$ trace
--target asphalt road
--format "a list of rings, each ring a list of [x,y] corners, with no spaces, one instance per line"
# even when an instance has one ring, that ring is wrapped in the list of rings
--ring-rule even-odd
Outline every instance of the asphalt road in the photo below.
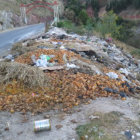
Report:
[[[30,37],[36,34],[40,33],[44,31],[44,23],[42,23],[40,24],[32,25],[24,27],[19,28],[12,30],[0,33],[0,56],[3,56],[7,54],[11,48],[14,43],[19,41]]]

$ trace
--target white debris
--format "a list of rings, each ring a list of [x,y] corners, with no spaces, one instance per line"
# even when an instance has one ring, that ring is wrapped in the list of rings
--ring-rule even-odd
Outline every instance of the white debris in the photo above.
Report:
[[[107,76],[112,79],[117,79],[118,77],[118,75],[117,74],[113,72],[108,72],[110,73],[106,73]]]
[[[132,139],[135,139],[135,137],[136,136],[132,135]]]
[[[120,68],[119,72],[120,70],[120,73],[127,75],[129,74],[128,70],[125,68]]]
[[[47,34],[52,35],[54,34],[59,35],[67,35],[67,34],[64,30],[60,28],[55,27],[51,29],[47,32]]]
[[[90,120],[99,119],[99,116],[90,115],[89,118]]]
[[[53,45],[57,45],[57,42],[52,42]]]
[[[88,135],[85,135],[85,139],[87,140],[89,138]]]
[[[102,40],[98,40],[98,44],[103,45],[108,45],[108,43],[106,41]]]
[[[65,53],[63,56],[63,60],[66,64],[68,60],[67,61],[67,57]]]
[[[12,60],[13,58],[13,57],[10,53],[9,55],[4,58],[7,59]]]
[[[68,68],[80,68],[74,64],[71,64],[67,63],[66,66]]]
[[[53,55],[48,55],[50,56],[44,55],[43,54],[39,56],[41,57],[37,60],[36,59],[34,55],[32,56],[31,57],[32,61],[36,64],[37,67],[45,67],[49,66],[54,65],[53,63],[49,63],[48,60],[51,58],[56,57]]]
[[[61,46],[60,49],[65,50],[65,47],[63,46]]]
[[[139,137],[140,137],[140,133],[136,133],[136,136]]]
[[[42,59],[38,59],[36,62],[36,66],[39,67],[46,67],[48,64],[47,60]]]

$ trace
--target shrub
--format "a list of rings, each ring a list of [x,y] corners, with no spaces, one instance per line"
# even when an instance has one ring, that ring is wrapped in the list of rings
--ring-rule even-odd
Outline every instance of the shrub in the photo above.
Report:
[[[73,32],[81,35],[85,33],[86,31],[86,30],[83,25],[79,26],[76,26],[75,24],[68,20],[63,20],[65,21],[61,21],[56,25],[59,27],[64,28],[67,32],[71,33],[69,32]]]
[[[79,14],[78,18],[81,20],[84,25],[86,25],[88,18],[89,18],[87,13],[86,10],[83,9]]]
[[[67,28],[71,28],[73,25],[72,21],[68,20],[66,20],[58,22],[57,26],[61,28],[62,27]]]
[[[118,17],[117,18],[116,14],[112,13],[114,12],[112,11],[109,12],[103,17],[104,18],[97,22],[97,23],[95,27],[96,31],[101,33],[101,34],[104,38],[106,34],[111,34],[113,36],[119,36],[119,30],[121,27],[122,26],[118,26],[116,22],[116,21]]]

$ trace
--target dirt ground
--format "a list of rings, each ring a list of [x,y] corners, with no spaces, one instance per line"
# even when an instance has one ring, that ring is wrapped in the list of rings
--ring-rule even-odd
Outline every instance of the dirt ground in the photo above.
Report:
[[[55,110],[56,111],[45,112],[37,115],[33,115],[29,113],[25,114],[17,113],[11,114],[8,112],[0,112],[0,139],[3,140],[16,140],[14,139],[23,140],[77,140],[79,139],[77,133],[76,135],[76,130],[77,126],[92,122],[91,121],[89,117],[95,114],[97,112],[103,113],[108,113],[114,111],[124,114],[121,118],[121,128],[117,129],[118,125],[112,126],[113,133],[119,134],[123,135],[124,131],[124,130],[128,130],[133,131],[133,124],[128,122],[132,121],[138,129],[133,132],[134,134],[139,133],[139,127],[140,101],[136,99],[132,98],[127,98],[127,100],[126,101],[118,100],[110,98],[98,98],[98,99],[91,101],[91,103],[86,105],[86,104],[73,108],[72,112],[66,113],[62,112]],[[34,133],[33,128],[33,122],[36,120],[41,120],[45,118],[43,117],[50,117],[51,123],[52,126],[51,131],[47,131],[36,133]],[[134,139],[139,140],[140,138],[136,137]]]

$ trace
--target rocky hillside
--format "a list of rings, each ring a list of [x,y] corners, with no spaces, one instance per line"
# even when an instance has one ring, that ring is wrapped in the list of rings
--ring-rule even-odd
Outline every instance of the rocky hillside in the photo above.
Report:
[[[53,19],[53,12],[49,10],[45,7],[41,7],[44,6],[45,5],[39,4],[38,4],[40,7],[34,7],[31,11],[26,14],[25,13],[23,9],[21,9],[20,5],[23,4],[28,4],[33,3],[33,0],[27,1],[21,2],[23,1],[13,0],[5,0],[7,1],[0,0],[0,31],[15,27],[22,26],[26,24],[33,24],[42,22],[49,21]],[[57,0],[61,8],[61,12],[63,8],[63,3],[61,1]],[[27,8],[25,9],[27,10],[31,8],[36,5],[36,4],[32,4],[34,5],[31,5]],[[52,3],[55,1],[53,0],[46,0],[43,2],[48,2]],[[25,22],[25,17],[27,20],[27,22]]]

